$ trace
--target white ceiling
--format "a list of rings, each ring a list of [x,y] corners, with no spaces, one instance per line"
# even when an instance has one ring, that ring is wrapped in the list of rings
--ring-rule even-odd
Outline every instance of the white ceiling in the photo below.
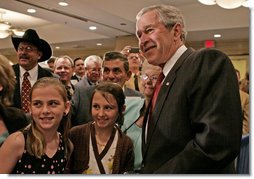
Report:
[[[36,29],[40,37],[48,41],[52,47],[59,46],[62,48],[77,48],[92,49],[101,48],[96,46],[97,41],[103,43],[103,47],[110,47],[114,48],[116,36],[135,35],[135,17],[137,13],[142,7],[154,4],[158,4],[162,3],[174,5],[181,9],[185,17],[186,23],[186,28],[188,32],[187,41],[200,41],[210,39],[214,39],[212,34],[217,33],[223,34],[221,40],[238,39],[249,39],[249,9],[244,7],[231,10],[223,9],[216,5],[212,6],[206,6],[201,4],[196,0],[66,0],[70,5],[66,7],[62,7],[58,5],[59,0],[0,0],[0,7],[6,10],[6,14],[3,16],[5,20],[11,23],[14,28],[31,28]],[[10,37],[4,39],[0,39],[0,52],[8,51],[13,48]],[[25,11],[29,8],[33,8],[38,11],[34,14],[30,14]],[[92,25],[96,25],[98,29],[95,31],[91,31],[87,28]],[[119,25],[124,22],[127,25]]]

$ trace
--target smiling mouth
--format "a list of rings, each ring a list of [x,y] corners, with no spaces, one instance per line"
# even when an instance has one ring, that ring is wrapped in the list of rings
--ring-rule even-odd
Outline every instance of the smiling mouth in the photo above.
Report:
[[[52,117],[42,117],[44,118],[40,118],[40,120],[45,121],[50,121],[54,118]]]
[[[155,46],[156,45],[145,48],[145,52],[149,51],[151,49],[157,47]]]

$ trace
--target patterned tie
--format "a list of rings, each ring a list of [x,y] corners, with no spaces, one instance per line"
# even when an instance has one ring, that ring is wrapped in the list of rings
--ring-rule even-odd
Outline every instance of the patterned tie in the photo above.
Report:
[[[135,90],[139,91],[138,80],[138,75],[135,74],[134,76],[134,80]]]
[[[21,98],[22,104],[22,108],[25,113],[28,113],[29,111],[29,94],[31,90],[31,86],[30,82],[27,77],[29,76],[29,73],[27,72],[25,72],[23,76],[22,89],[22,93],[21,91],[22,96]]]
[[[73,94],[72,94],[71,90],[71,86],[65,85],[66,90],[67,94],[67,97],[70,101],[71,99]]]
[[[155,87],[154,93],[152,99],[152,103],[150,109],[149,115],[148,124],[147,136],[150,136],[151,134],[151,130],[155,124],[154,123],[154,119],[152,119],[152,113],[157,99],[159,91],[160,91],[161,85],[164,78],[165,77],[163,73],[161,72],[157,80]]]

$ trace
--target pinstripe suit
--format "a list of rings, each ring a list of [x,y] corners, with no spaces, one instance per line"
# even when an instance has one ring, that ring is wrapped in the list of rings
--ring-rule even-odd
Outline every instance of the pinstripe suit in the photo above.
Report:
[[[145,116],[142,137],[142,148],[143,156],[142,173],[234,173],[234,160],[239,153],[242,127],[241,106],[237,80],[233,66],[229,59],[225,54],[213,49],[204,49],[196,51],[188,48],[181,56],[171,70],[166,76],[160,90],[154,110],[151,118],[155,121],[155,125],[151,133],[147,137],[147,141],[145,144],[145,129],[148,117],[148,109]]]

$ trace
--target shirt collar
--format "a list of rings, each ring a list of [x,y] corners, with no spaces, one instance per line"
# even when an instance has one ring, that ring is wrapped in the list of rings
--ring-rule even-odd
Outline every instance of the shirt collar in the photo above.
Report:
[[[178,48],[174,55],[172,56],[170,60],[168,60],[163,69],[163,73],[166,77],[167,75],[173,67],[174,65],[180,57],[187,49],[188,48],[184,45],[182,45],[182,46]]]
[[[29,76],[32,78],[33,78],[37,79],[38,73],[38,65],[35,66],[35,67],[28,71],[29,72]],[[20,66],[20,76],[23,77],[23,76],[26,71],[23,67]]]

